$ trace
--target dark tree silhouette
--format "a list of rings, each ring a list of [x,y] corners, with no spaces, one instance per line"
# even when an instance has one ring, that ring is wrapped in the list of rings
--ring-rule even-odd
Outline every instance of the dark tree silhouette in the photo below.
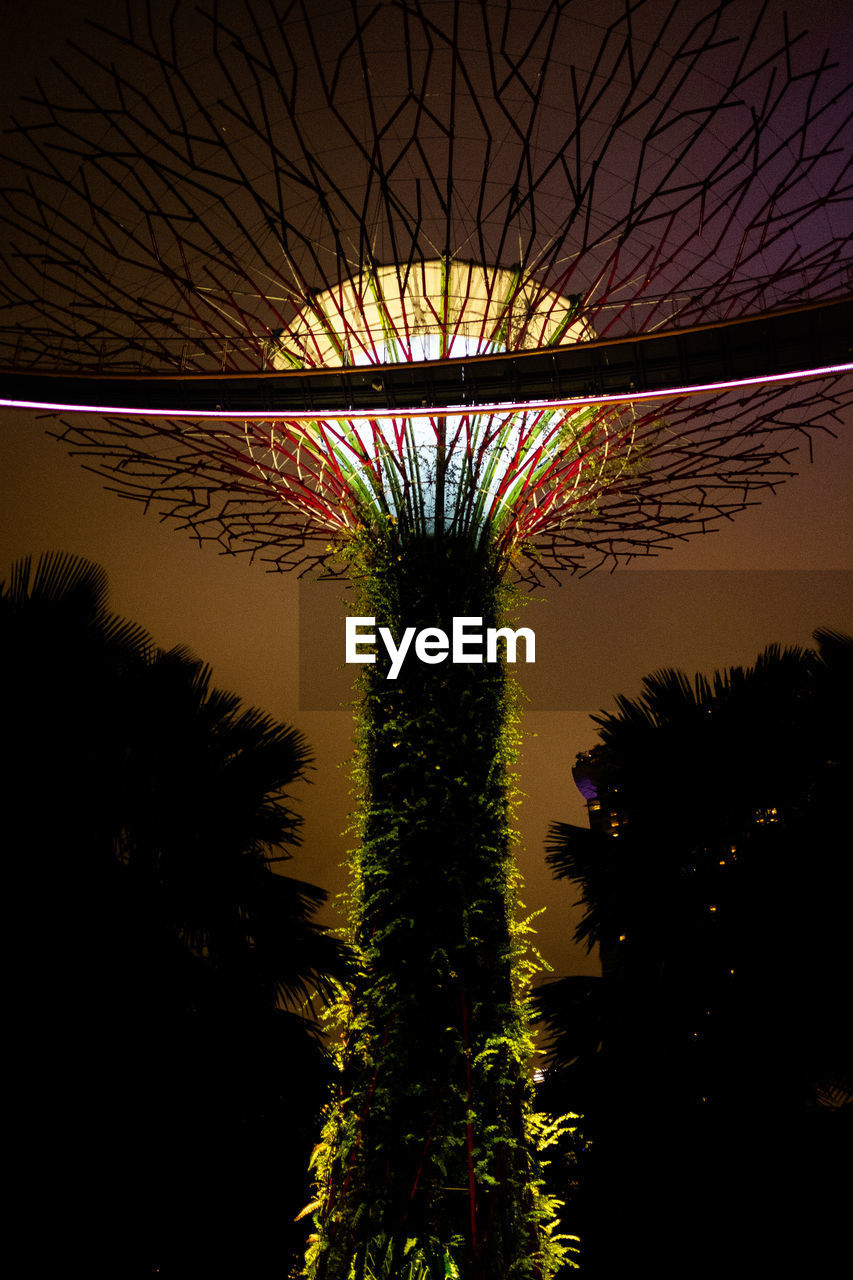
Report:
[[[794,1231],[777,1235],[789,1210],[801,1224],[824,1195],[823,1216],[839,1187],[813,1175],[849,1128],[844,1117],[828,1117],[821,1104],[848,1105],[853,1097],[853,1047],[848,1010],[853,977],[847,926],[852,879],[847,798],[853,773],[850,732],[853,709],[853,639],[819,630],[817,651],[771,646],[750,666],[690,679],[670,669],[646,677],[640,698],[617,697],[617,711],[597,716],[601,744],[577,763],[575,774],[590,807],[590,830],[554,824],[548,858],[557,876],[575,881],[586,910],[575,937],[601,949],[603,978],[566,978],[544,987],[538,1002],[551,1034],[551,1089],[583,1108],[607,1173],[592,1176],[611,1198],[627,1197],[637,1221],[658,1202],[671,1206],[670,1244],[708,1238],[714,1203],[721,1219],[742,1196],[741,1228],[765,1195],[777,1216],[761,1218],[770,1248],[796,1250]],[[732,1227],[716,1221],[708,1248],[721,1266],[720,1241],[733,1242]],[[800,1238],[804,1267],[817,1242]],[[600,1246],[612,1267],[613,1245]]]
[[[307,1156],[330,1076],[308,999],[327,995],[346,969],[342,948],[311,920],[326,892],[277,871],[299,840],[299,819],[284,789],[306,773],[311,756],[303,736],[211,686],[210,670],[184,650],[159,651],[140,628],[109,613],[104,570],[75,557],[56,555],[17,564],[0,593],[8,794],[3,821],[8,835],[6,877],[12,920],[18,1092],[24,1141],[19,1151],[26,1196],[46,1217],[58,1207],[65,1230],[40,1240],[91,1275],[148,1275],[155,1264],[164,1275],[234,1274],[235,1258],[255,1276],[281,1274],[283,1259],[302,1250],[292,1213],[307,1197]]]
[[[741,1040],[735,1057],[726,1049],[731,1075],[725,1087],[727,1101],[771,1087],[774,1078],[792,1105],[809,1100],[815,1085],[842,1065],[815,1026],[804,1043],[778,1063],[776,1038],[755,1011],[757,1003],[775,1024],[783,1004],[789,1021],[797,988],[804,1018],[818,988],[833,989],[850,979],[841,933],[826,927],[850,884],[850,860],[841,854],[851,762],[849,743],[851,640],[833,633],[818,631],[819,651],[768,647],[751,668],[735,668],[690,682],[680,671],[666,670],[646,678],[640,699],[616,698],[617,712],[596,717],[602,742],[577,769],[593,779],[593,830],[587,831],[557,823],[552,829],[549,860],[557,875],[578,882],[585,908],[577,939],[601,944],[604,966],[642,1003],[647,1017],[652,991],[663,1002],[662,1017],[670,1025],[701,1021],[712,988],[728,1010],[741,1006],[742,1026],[727,1025],[726,1038]],[[777,980],[780,941],[791,936],[800,955],[796,979]],[[690,1072],[681,1071],[678,1086],[667,1080],[663,1090],[695,1087]],[[581,1035],[580,1025],[562,1041],[562,1060],[572,1058],[571,1037]],[[827,932],[837,955],[827,953]]]

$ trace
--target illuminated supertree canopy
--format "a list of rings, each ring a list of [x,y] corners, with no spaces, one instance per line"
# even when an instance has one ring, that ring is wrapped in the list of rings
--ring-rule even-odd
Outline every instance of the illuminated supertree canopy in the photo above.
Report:
[[[114,487],[194,533],[282,570],[326,565],[359,585],[362,612],[399,641],[407,628],[450,635],[459,616],[499,630],[507,582],[646,555],[740,510],[788,476],[798,435],[831,426],[849,400],[850,92],[830,60],[768,5],[607,0],[594,7],[568,0],[312,4],[226,4],[130,7],[114,32],[99,28],[25,104],[7,145],[16,168],[4,196],[4,401],[57,407],[56,434]],[[363,789],[351,903],[352,936],[363,960],[360,982],[344,999],[341,1085],[317,1153],[316,1229],[305,1274],[325,1278],[549,1275],[566,1259],[535,1161],[543,1130],[528,1100],[528,1043],[510,843],[511,695],[500,663],[452,663],[428,647],[393,678],[381,652],[363,677],[358,766]]]
[[[849,158],[842,146],[851,110],[828,59],[773,15],[725,4],[669,5],[606,4],[594,23],[577,5],[328,5],[321,19],[291,5],[139,11],[109,41],[102,31],[30,105],[12,142],[20,173],[6,191],[5,364],[18,368],[108,373],[314,370],[564,348],[583,339],[651,335],[845,294],[849,266]],[[684,401],[663,398],[569,413],[546,409],[396,418],[377,391],[372,416],[225,421],[191,437],[185,421],[74,420],[65,437],[126,493],[151,501],[197,533],[286,567],[366,521],[377,512],[398,516],[449,496],[450,523],[494,521],[506,547],[535,542],[540,563],[568,567],[646,551],[735,510],[782,477],[791,430],[831,422],[840,391],[828,381],[810,380],[792,389],[772,383]],[[788,340],[804,345],[808,319]],[[596,521],[578,518],[594,501]],[[517,403],[505,378],[504,405]],[[637,465],[612,467],[633,452]]]

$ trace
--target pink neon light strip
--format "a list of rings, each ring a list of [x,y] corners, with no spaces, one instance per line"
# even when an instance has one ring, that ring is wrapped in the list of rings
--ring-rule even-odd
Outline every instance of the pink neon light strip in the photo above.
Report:
[[[531,411],[543,408],[568,408],[599,404],[625,403],[731,390],[755,385],[853,373],[853,361],[848,363],[771,375],[759,375],[743,379],[653,390],[522,402],[508,402],[479,405],[450,405],[443,408],[430,407],[427,414],[415,408],[405,409],[342,409],[337,413],[330,412],[322,413],[300,410],[257,413],[252,411],[228,410],[187,410],[73,404],[53,402],[0,399],[0,408],[14,408],[44,411],[89,413],[101,415],[148,416],[191,419],[235,419],[253,421],[312,421],[418,417],[463,414],[467,415]]]

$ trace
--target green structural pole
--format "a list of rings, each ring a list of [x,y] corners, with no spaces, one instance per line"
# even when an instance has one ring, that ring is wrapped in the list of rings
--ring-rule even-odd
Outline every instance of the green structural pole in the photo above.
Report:
[[[515,739],[511,691],[503,663],[404,662],[397,679],[388,679],[390,663],[381,646],[363,681],[358,762],[362,792],[360,847],[354,861],[351,923],[363,970],[348,1010],[340,1086],[318,1154],[319,1204],[308,1274],[320,1280],[401,1276],[413,1280],[490,1280],[551,1275],[562,1247],[553,1234],[554,1203],[544,1194],[531,1129],[529,1042],[519,970],[524,944],[514,923],[517,875],[510,849],[510,767]],[[454,616],[479,618],[484,628],[499,626],[504,588],[495,553],[483,542],[425,535],[370,544],[351,571],[362,587],[362,610],[399,639],[403,626],[452,632]]]

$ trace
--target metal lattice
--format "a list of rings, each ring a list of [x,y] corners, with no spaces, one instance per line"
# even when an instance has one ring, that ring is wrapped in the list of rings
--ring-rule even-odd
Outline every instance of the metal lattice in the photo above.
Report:
[[[694,326],[849,293],[851,93],[835,67],[765,5],[662,5],[653,0],[604,0],[595,20],[573,2],[327,4],[307,19],[301,6],[233,2],[203,7],[128,6],[126,24],[73,50],[60,77],[27,100],[8,144],[17,175],[6,186],[3,357],[8,368],[107,374],[303,370],[513,352]],[[830,427],[852,394],[835,376],[705,396],[561,410],[513,404],[493,413],[351,414],[346,404],[312,418],[160,420],[111,413],[64,420],[55,432],[115,487],[228,550],[255,553],[278,569],[326,559],[326,546],[374,519],[490,530],[510,556],[530,550],[532,573],[645,554],[740,510],[787,475],[800,431]]]

